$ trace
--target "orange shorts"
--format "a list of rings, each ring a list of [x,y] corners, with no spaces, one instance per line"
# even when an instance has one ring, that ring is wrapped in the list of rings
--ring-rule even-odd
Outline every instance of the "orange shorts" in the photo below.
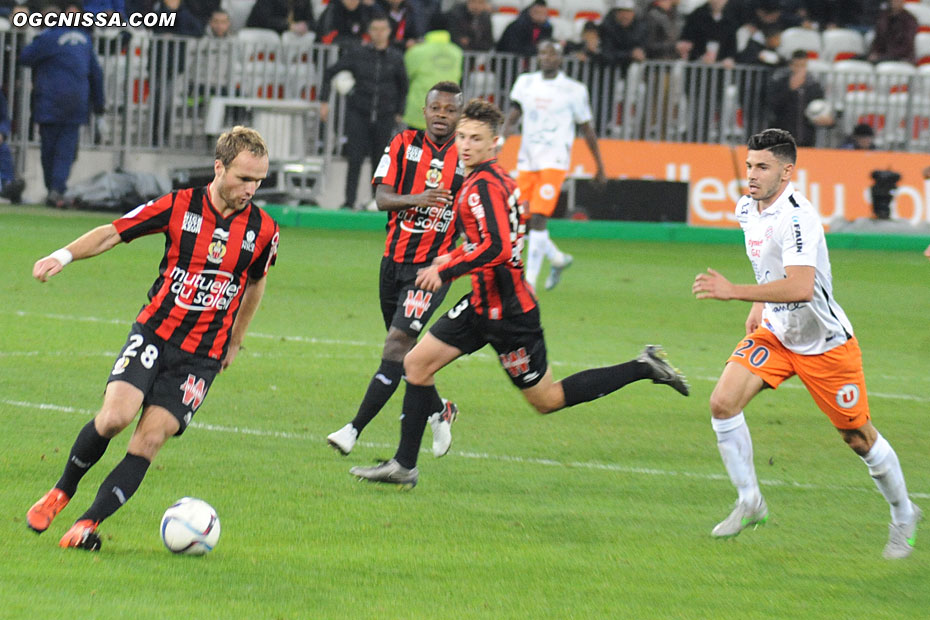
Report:
[[[740,364],[759,377],[773,389],[792,376],[797,375],[822,411],[828,416],[835,427],[844,430],[861,428],[870,418],[860,347],[855,339],[851,339],[844,344],[821,354],[811,355],[800,355],[789,350],[766,328],[760,327],[740,343],[727,361]]]
[[[529,214],[537,213],[550,218],[555,209],[563,183],[567,174],[566,170],[550,169],[545,169],[537,171],[531,171],[519,170],[517,180],[520,196],[529,202]]]

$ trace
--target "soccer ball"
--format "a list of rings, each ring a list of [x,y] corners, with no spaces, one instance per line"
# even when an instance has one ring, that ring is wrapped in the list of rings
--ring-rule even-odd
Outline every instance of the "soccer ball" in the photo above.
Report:
[[[811,101],[806,107],[804,113],[809,121],[816,124],[827,124],[832,120],[833,112],[831,104],[827,101],[823,99],[817,99]]]
[[[219,538],[221,529],[219,519],[214,508],[204,501],[196,498],[183,497],[167,509],[161,521],[160,531],[162,540],[167,549],[177,554],[200,555],[206,554],[214,548]]]
[[[334,89],[341,95],[348,95],[355,85],[355,77],[349,70],[343,70],[334,75],[331,82]]]

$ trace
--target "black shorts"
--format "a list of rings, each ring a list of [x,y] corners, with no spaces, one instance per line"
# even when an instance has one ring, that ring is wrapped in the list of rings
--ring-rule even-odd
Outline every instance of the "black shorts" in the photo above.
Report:
[[[547,371],[547,356],[538,307],[524,314],[497,320],[491,320],[475,312],[469,302],[470,293],[434,323],[429,332],[439,340],[468,354],[475,352],[490,343],[497,353],[501,364],[513,384],[521,390],[537,385]]]
[[[107,382],[124,381],[143,391],[143,406],[154,405],[165,408],[178,420],[180,427],[176,435],[182,434],[204,399],[214,379],[221,367],[221,361],[189,353],[162,339],[145,326],[135,322],[132,326],[127,341],[118,356]]]
[[[446,283],[437,292],[428,292],[415,286],[417,271],[425,266],[425,264],[400,264],[387,257],[382,257],[379,288],[381,308],[386,330],[393,327],[413,337],[418,337],[436,310],[445,298],[451,283]]]

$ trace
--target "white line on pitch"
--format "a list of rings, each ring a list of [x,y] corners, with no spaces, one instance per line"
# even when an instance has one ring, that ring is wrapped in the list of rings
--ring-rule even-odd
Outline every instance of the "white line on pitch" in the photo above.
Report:
[[[564,462],[556,460],[466,451],[452,451],[451,454],[463,458],[542,466],[551,466],[614,472],[627,474],[669,477],[679,477],[717,481],[725,481],[729,478],[723,474],[711,474],[629,466],[611,463],[591,462]],[[283,431],[273,431],[234,426],[227,426],[196,422],[192,422],[190,426],[205,431],[274,438],[308,441],[322,444],[324,438],[311,434],[294,433]],[[873,493],[877,491],[873,488],[854,486],[820,485],[775,479],[759,479],[760,485],[812,490],[822,490],[843,492],[856,491]],[[0,399],[0,404],[33,409],[90,415],[95,412],[87,409],[44,403],[35,403],[5,399]],[[358,445],[371,448],[392,449],[393,445],[373,442],[359,441]],[[911,496],[923,499],[930,498],[930,493],[909,492]]]
[[[250,332],[248,336],[265,339],[312,344],[364,347],[382,347],[384,342],[373,342],[320,338],[300,336],[283,336],[258,332]],[[80,316],[51,313],[34,313],[23,311],[15,311],[11,314],[22,317],[38,317],[56,320],[64,320],[110,324],[130,325],[129,321],[88,316]],[[930,403],[930,397],[899,393],[878,392],[869,390],[869,396],[876,398],[911,401],[921,403]],[[557,367],[582,365],[578,363],[549,360],[551,365]],[[718,376],[694,376],[689,378],[702,381],[717,382]],[[781,387],[789,389],[807,389],[797,383],[783,383]],[[482,359],[486,357],[490,359],[490,355],[478,352],[471,355],[472,358]],[[614,364],[615,361],[601,364],[590,363],[591,366]],[[892,379],[899,379],[879,374],[879,378]]]

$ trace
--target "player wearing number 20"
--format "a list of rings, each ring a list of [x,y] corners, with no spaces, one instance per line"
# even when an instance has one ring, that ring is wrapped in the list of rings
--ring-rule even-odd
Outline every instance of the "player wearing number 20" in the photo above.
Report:
[[[97,550],[101,542],[96,532],[99,523],[119,509],[136,491],[158,451],[169,437],[182,434],[204,399],[215,376],[234,360],[249,324],[263,296],[268,268],[275,262],[279,235],[277,224],[250,200],[268,172],[268,152],[262,137],[252,129],[237,126],[217,139],[214,180],[204,188],[178,190],[135,209],[112,223],[95,228],[65,247],[36,262],[32,275],[43,283],[73,260],[89,258],[146,234],[163,233],[167,241],[158,276],[149,292],[149,303],[141,310],[109,376],[101,410],[79,431],[59,482],[27,512],[28,527],[41,534],[72,498],[83,475],[102,457],[111,439],[127,427],[141,410],[142,414],[128,445],[127,454],[102,483],[94,501],[59,542],[60,546]]]
[[[698,299],[740,300],[754,302],[745,324],[746,336],[730,357],[710,399],[713,426],[724,465],[739,495],[732,513],[711,531],[718,538],[736,537],[745,528],[766,522],[768,511],[754,471],[752,442],[743,414],[744,407],[764,388],[774,388],[796,374],[851,449],[861,457],[874,481],[890,505],[891,521],[884,557],[894,559],[910,556],[922,511],[909,500],[904,478],[896,452],[871,423],[860,349],[847,316],[833,297],[831,267],[820,215],[790,182],[798,155],[795,140],[788,131],[769,129],[750,137],[746,162],[749,194],[739,200],[735,213],[744,233],[746,250],[758,284],[735,285],[713,269],[697,275],[692,288]]]

